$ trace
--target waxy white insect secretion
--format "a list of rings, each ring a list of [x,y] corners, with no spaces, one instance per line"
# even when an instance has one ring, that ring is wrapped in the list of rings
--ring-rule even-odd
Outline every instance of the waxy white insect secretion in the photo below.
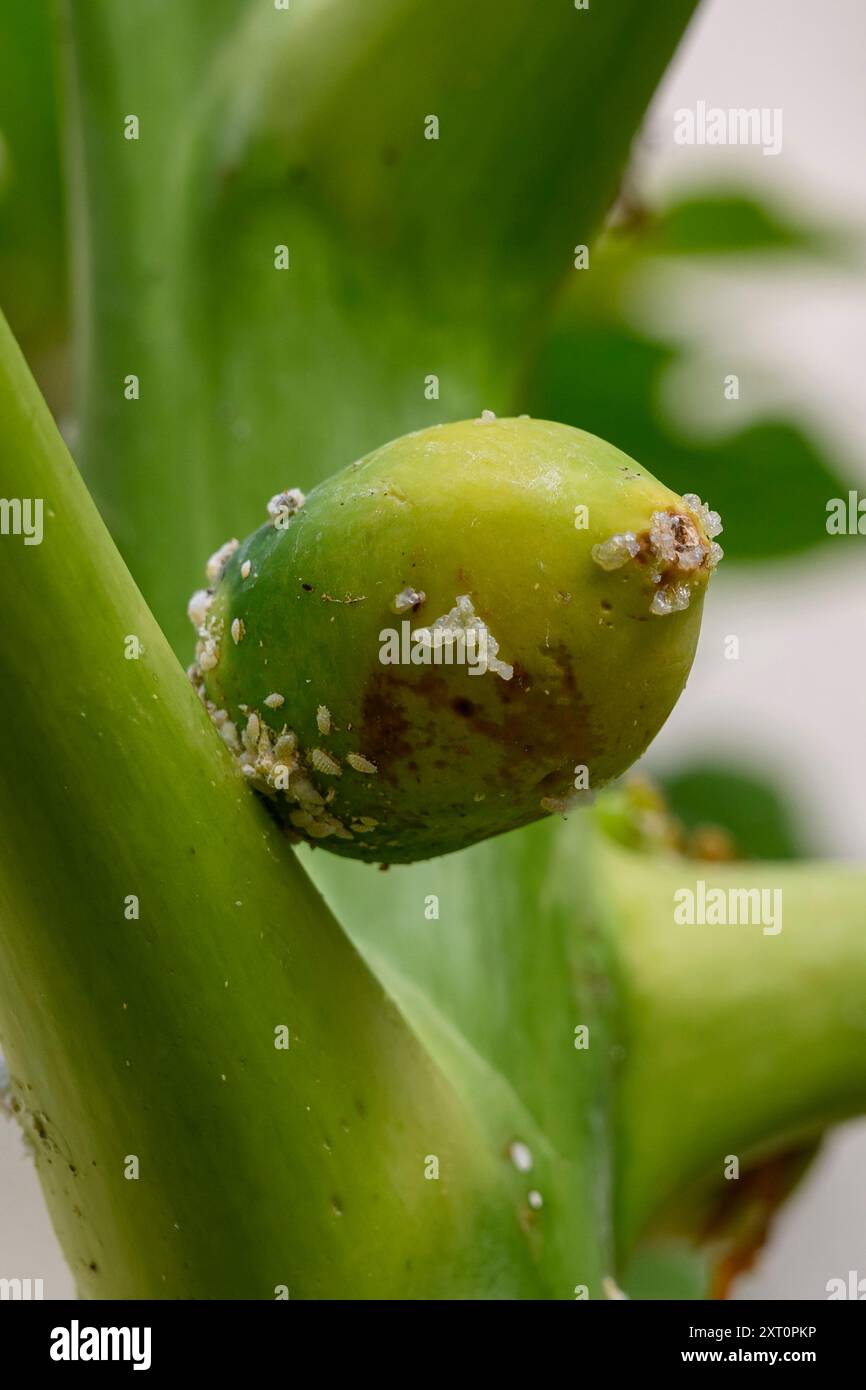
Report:
[[[650,612],[659,617],[687,609],[693,592],[686,578],[701,569],[712,571],[723,557],[723,549],[713,538],[723,530],[720,516],[695,494],[685,494],[683,498],[684,510],[653,511],[643,545],[634,532],[617,533],[592,547],[592,559],[605,571],[618,570],[640,555],[655,583],[659,585],[650,602]]]
[[[208,615],[213,596],[209,590],[200,589],[195,591],[188,602],[187,613],[191,622],[196,629],[203,627]]]
[[[592,547],[592,558],[603,570],[610,571],[620,568],[639,553],[640,545],[634,533],[629,532],[615,534],[605,541]]]
[[[210,588],[215,587],[232,557],[239,547],[239,542],[236,538],[232,538],[223,544],[209,559],[206,566],[206,575]]]
[[[422,591],[416,591],[413,587],[408,587],[394,597],[391,604],[392,611],[398,615],[409,611],[416,611],[426,602],[426,594]]]
[[[209,671],[215,668],[219,661],[220,655],[220,647],[218,641],[212,636],[207,636],[200,641],[197,647],[197,662],[203,672]]]
[[[438,648],[449,645],[456,646],[459,653],[461,641],[465,643],[467,634],[472,634],[471,660],[464,663],[470,666],[473,674],[491,671],[508,681],[513,678],[514,667],[498,658],[499,644],[482,618],[476,614],[470,595],[458,595],[454,606],[448,613],[437,618],[429,627],[415,629],[411,636],[414,643],[424,639],[434,654]]]
[[[723,531],[723,527],[719,513],[710,509],[708,504],[702,502],[698,494],[683,494],[683,501],[695,515],[702,526],[707,536],[712,539]]]
[[[671,584],[660,587],[653,597],[650,606],[650,610],[653,614],[663,616],[673,612],[683,611],[689,607],[691,596],[691,590],[687,583]]]

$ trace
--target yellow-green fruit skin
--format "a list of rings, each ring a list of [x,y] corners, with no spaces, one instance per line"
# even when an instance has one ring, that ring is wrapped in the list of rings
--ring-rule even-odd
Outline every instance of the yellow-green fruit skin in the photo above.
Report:
[[[686,610],[658,616],[649,611],[657,580],[637,559],[609,572],[592,560],[592,547],[619,532],[647,533],[654,512],[682,508],[681,499],[611,444],[563,424],[521,418],[462,422],[429,428],[389,443],[320,485],[283,527],[267,523],[238,547],[216,588],[210,612],[221,633],[218,663],[205,674],[205,695],[242,728],[251,710],[276,734],[285,726],[297,735],[299,757],[343,832],[316,841],[337,853],[379,862],[406,862],[442,854],[533,821],[586,786],[595,791],[627,769],[654,738],[682,691],[695,653],[707,571],[691,576],[692,598]],[[428,626],[454,608],[458,596],[466,596],[498,644],[498,659],[513,666],[511,680],[491,670],[473,676],[467,665],[387,665],[379,658],[388,631]],[[426,597],[417,611],[394,612],[394,598],[409,589]],[[323,774],[309,764],[316,748],[339,764],[340,776]],[[286,823],[297,806],[277,791],[270,802]],[[357,754],[376,766],[376,773],[355,770],[346,759]],[[322,732],[316,716],[321,705],[330,713],[330,732]],[[229,636],[235,618],[244,624],[240,642]],[[273,693],[285,698],[277,710],[264,703]],[[359,817],[375,823],[365,834]]]

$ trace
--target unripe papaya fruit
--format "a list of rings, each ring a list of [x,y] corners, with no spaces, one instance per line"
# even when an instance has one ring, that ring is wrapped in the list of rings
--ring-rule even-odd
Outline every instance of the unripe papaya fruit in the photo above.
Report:
[[[198,631],[197,660],[190,673],[223,738],[248,778],[292,832],[344,855],[383,862],[406,862],[444,853],[569,807],[623,772],[646,749],[682,691],[695,653],[705,584],[722,551],[712,539],[721,526],[696,496],[679,497],[612,445],[569,426],[526,418],[496,420],[486,412],[482,419],[434,427],[395,440],[353,464],[307,496],[289,490],[268,503],[269,520],[242,543],[231,541],[208,562],[208,587],[192,597],[189,613]]]

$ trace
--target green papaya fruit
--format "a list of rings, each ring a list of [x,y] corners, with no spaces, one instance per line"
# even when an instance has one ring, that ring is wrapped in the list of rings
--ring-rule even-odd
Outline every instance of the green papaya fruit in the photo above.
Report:
[[[208,584],[189,603],[199,640],[191,676],[242,772],[292,833],[345,855],[382,862],[406,862],[441,854],[573,806],[615,778],[640,756],[666,719],[684,686],[696,650],[705,585],[719,558],[719,519],[694,494],[680,498],[614,446],[572,427],[526,418],[496,419],[486,411],[481,419],[427,428],[384,445],[304,496],[293,489],[268,503],[268,521],[241,543],[230,541],[208,563]]]

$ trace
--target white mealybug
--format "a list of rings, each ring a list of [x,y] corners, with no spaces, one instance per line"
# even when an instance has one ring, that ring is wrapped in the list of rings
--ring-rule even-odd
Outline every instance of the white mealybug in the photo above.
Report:
[[[273,496],[267,503],[267,511],[273,525],[279,529],[285,529],[288,520],[302,508],[306,499],[304,493],[298,489],[287,489]]]
[[[208,590],[201,589],[194,592],[189,601],[187,608],[188,617],[195,628],[200,628],[204,625],[212,599],[212,593]]]
[[[232,753],[240,753],[241,749],[241,745],[236,726],[233,721],[227,720],[219,727],[220,736],[226,745]]]
[[[239,542],[236,538],[232,538],[211,555],[206,566],[206,576],[210,587],[214,587],[219,581],[225,569],[232,557],[239,547]]]
[[[368,834],[377,828],[379,822],[373,818],[362,816],[351,822],[350,829],[357,834]]]
[[[325,775],[332,776],[340,776],[342,771],[338,762],[324,750],[319,748],[313,748],[310,753],[310,761],[315,770]]]
[[[362,755],[354,752],[349,752],[346,759],[350,766],[357,772],[369,774],[376,774],[378,770],[377,766]]]
[[[219,644],[214,637],[208,636],[198,644],[197,654],[198,664],[203,672],[214,669],[219,662],[220,652]]]
[[[293,731],[285,730],[277,739],[274,750],[274,754],[277,759],[283,761],[291,761],[292,757],[297,749],[297,738]]]

